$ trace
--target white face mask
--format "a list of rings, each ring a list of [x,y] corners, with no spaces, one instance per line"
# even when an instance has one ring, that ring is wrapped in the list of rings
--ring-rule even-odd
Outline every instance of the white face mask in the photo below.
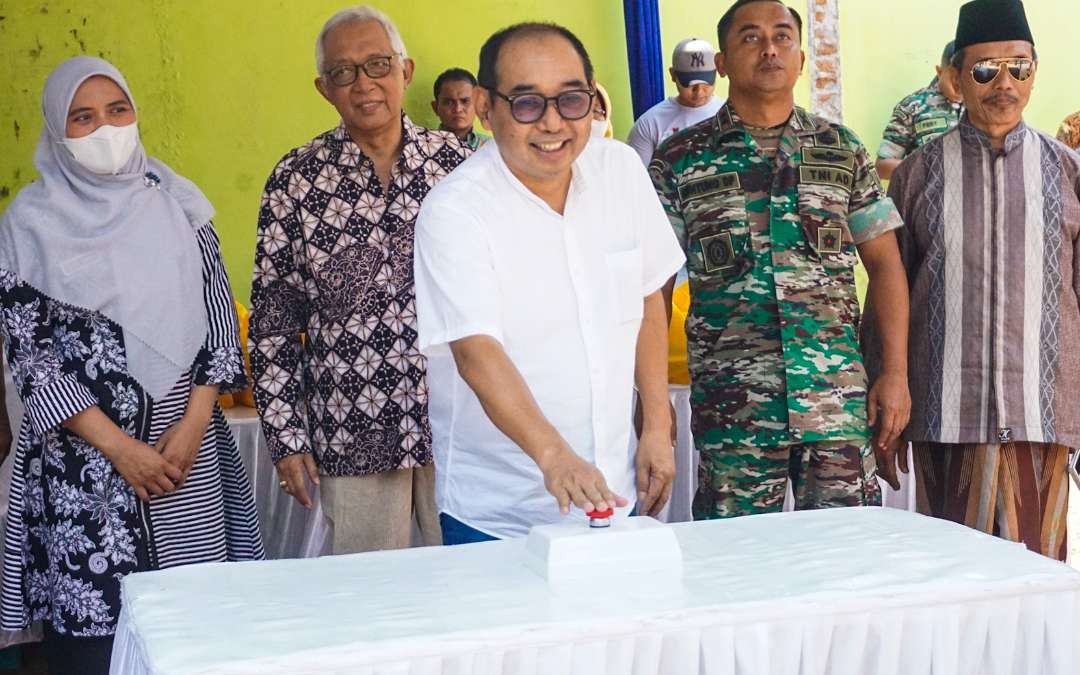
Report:
[[[93,132],[80,138],[64,138],[61,142],[70,153],[75,161],[93,173],[109,175],[118,173],[131,157],[137,145],[138,139],[137,121],[126,126],[120,127],[109,125],[102,125]]]
[[[590,135],[593,137],[604,137],[608,126],[608,120],[593,120],[591,123],[591,130]]]

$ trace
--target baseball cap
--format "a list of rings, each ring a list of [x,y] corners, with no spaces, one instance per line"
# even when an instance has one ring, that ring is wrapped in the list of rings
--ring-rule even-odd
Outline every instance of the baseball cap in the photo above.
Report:
[[[672,55],[672,67],[678,80],[682,86],[687,87],[700,83],[711,85],[715,84],[716,74],[714,62],[715,51],[710,43],[699,38],[687,38],[677,44]]]

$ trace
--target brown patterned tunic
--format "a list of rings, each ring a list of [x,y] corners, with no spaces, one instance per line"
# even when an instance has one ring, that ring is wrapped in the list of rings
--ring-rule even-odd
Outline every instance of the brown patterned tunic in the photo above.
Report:
[[[1080,446],[1080,352],[1074,347],[1080,340],[1080,157],[1049,136],[1022,123],[1006,137],[1004,150],[999,151],[964,117],[957,128],[932,141],[906,160],[893,176],[889,191],[906,225],[897,232],[911,288],[909,367],[913,410],[907,440],[942,443],[1006,443],[1014,440]]]
[[[365,475],[430,463],[432,453],[423,358],[416,347],[416,321],[413,279],[413,241],[415,220],[426,193],[471,153],[451,133],[419,128],[403,115],[403,152],[392,170],[390,186],[380,184],[371,161],[349,137],[343,124],[289,153],[276,165],[265,187],[259,219],[250,329],[256,400],[273,462],[291,454],[314,452],[322,472],[334,476]]]

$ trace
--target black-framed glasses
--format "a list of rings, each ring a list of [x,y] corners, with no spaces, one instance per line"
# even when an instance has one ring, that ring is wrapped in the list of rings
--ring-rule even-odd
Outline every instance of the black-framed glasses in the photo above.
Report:
[[[378,79],[384,77],[391,72],[393,58],[399,54],[373,56],[360,64],[343,64],[335,66],[325,72],[325,76],[336,86],[343,87],[353,84],[359,76],[361,69],[370,79]]]
[[[528,93],[506,96],[492,87],[491,92],[509,103],[511,115],[516,121],[523,124],[531,124],[541,119],[546,112],[549,102],[554,103],[556,109],[563,119],[571,121],[579,120],[592,113],[592,103],[596,92],[589,90],[571,90],[565,91],[555,96],[547,97],[538,94]]]
[[[1035,63],[1033,59],[1027,58],[1005,58],[1003,59],[986,59],[978,61],[972,66],[971,75],[975,82],[981,85],[985,85],[994,81],[1003,69],[1007,70],[1013,79],[1020,82],[1025,81],[1031,77],[1035,69]]]

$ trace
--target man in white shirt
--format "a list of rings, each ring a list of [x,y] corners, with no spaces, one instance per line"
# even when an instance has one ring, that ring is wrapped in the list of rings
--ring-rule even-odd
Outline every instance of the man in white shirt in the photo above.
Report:
[[[660,287],[685,261],[647,177],[631,151],[620,143],[590,137],[594,76],[586,50],[571,32],[551,24],[518,24],[493,35],[481,49],[477,109],[493,138],[427,196],[418,220],[415,263],[419,340],[428,360],[429,408],[437,466],[436,492],[445,544],[524,536],[533,525],[555,522],[570,513],[584,521],[584,512],[617,508],[655,514],[666,503],[674,473],[666,379],[667,318]],[[636,383],[646,416],[636,457],[628,449],[632,390]]]
[[[669,73],[678,91],[678,96],[668,98],[655,105],[640,116],[631,130],[627,142],[638,154],[646,166],[651,160],[657,146],[669,136],[715,115],[725,102],[714,95],[716,74],[714,62],[715,51],[707,41],[697,38],[687,38],[679,43],[673,51],[671,67]]]

